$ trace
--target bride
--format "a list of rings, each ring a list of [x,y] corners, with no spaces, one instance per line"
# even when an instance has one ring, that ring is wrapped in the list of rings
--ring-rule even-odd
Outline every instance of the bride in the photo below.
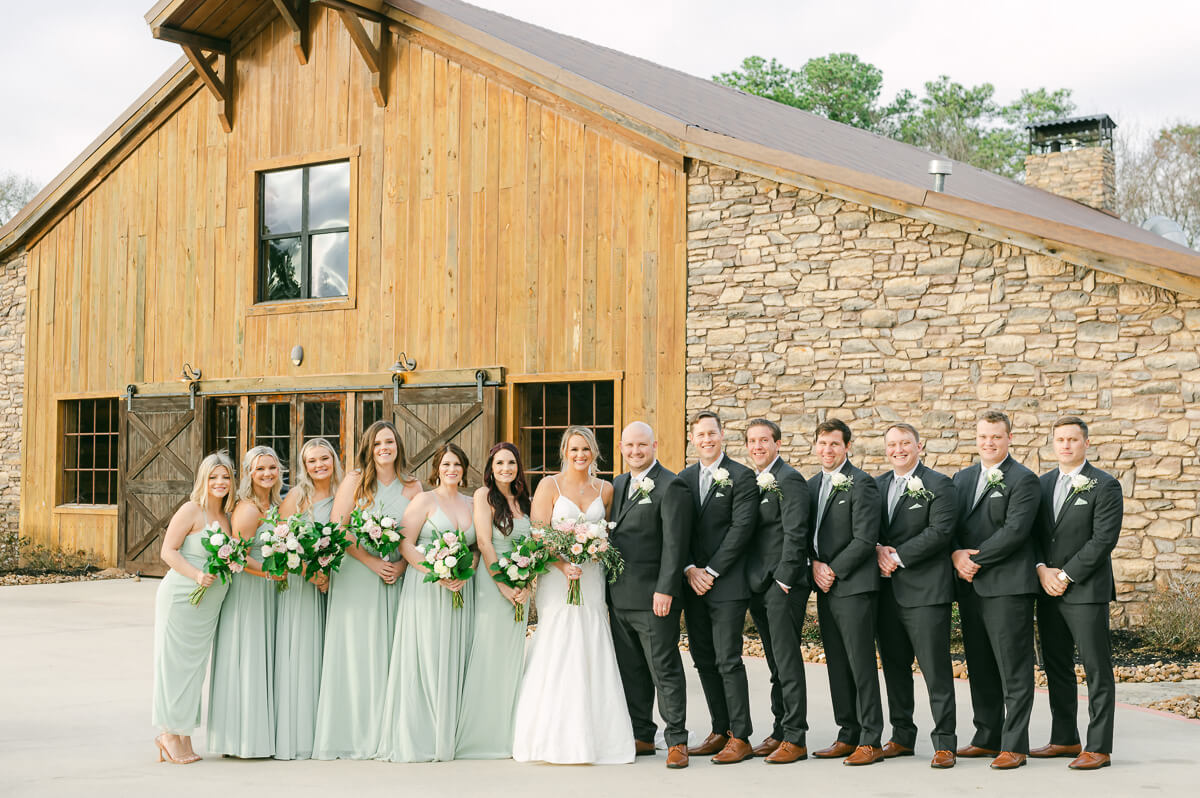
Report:
[[[609,625],[605,592],[606,577],[601,565],[591,561],[579,566],[558,562],[538,580],[536,601],[538,619],[517,702],[513,750],[513,760],[574,764],[603,764],[632,763],[635,757],[634,737],[617,666]],[[531,521],[543,524],[561,520],[577,521],[581,516],[592,522],[607,518],[613,485],[594,476],[600,455],[596,437],[589,428],[574,426],[565,430],[561,446],[562,471],[539,482],[532,502]],[[581,579],[583,604],[567,605],[568,580]]]

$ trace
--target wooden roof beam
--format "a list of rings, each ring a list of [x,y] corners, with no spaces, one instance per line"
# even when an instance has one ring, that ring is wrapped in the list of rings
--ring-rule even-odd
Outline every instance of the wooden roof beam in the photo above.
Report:
[[[182,45],[185,49],[190,47],[226,55],[231,53],[231,40],[213,37],[168,26],[167,25],[152,27],[152,35],[156,39]]]
[[[300,64],[305,65],[308,60],[308,52],[307,45],[309,21],[309,0],[272,0],[282,18],[292,31],[293,46]]]
[[[217,114],[225,133],[232,132],[232,76],[234,71],[231,67],[232,56],[218,53],[216,67],[210,64],[207,58],[196,47],[184,45],[182,49],[203,83],[212,93],[217,101]]]
[[[386,107],[387,54],[390,37],[386,22],[380,20],[377,32],[373,40],[364,27],[356,11],[338,7],[338,12],[355,46],[371,74],[372,90],[376,103],[380,107]]]

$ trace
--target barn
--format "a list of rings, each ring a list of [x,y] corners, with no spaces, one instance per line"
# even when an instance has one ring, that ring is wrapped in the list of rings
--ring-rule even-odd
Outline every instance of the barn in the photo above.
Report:
[[[1101,138],[1030,155],[1029,186],[956,163],[938,191],[929,172],[931,154],[455,0],[163,0],[146,14],[150,35],[179,45],[184,56],[0,232],[0,391],[10,395],[0,476],[4,532],[98,552],[104,563],[159,574],[158,542],[204,451],[273,444],[292,468],[304,439],[328,436],[345,456],[374,419],[395,418],[419,473],[442,441],[457,440],[477,462],[495,439],[519,443],[534,477],[556,468],[558,431],[574,422],[597,428],[610,472],[621,467],[615,433],[632,418],[655,424],[665,464],[684,465],[686,413],[715,405],[737,434],[748,417],[766,415],[783,423],[787,455],[809,469],[806,429],[828,413],[852,420],[867,470],[882,468],[881,428],[895,418],[915,422],[928,439],[928,463],[949,472],[971,461],[974,414],[983,407],[1006,407],[1017,422],[1017,455],[1036,469],[1048,454],[1046,424],[1063,411],[1093,420],[1093,461],[1122,478],[1129,513],[1118,555],[1119,616],[1135,617],[1146,597],[1177,574],[1200,570],[1200,530],[1192,528],[1200,471],[1195,451],[1200,415],[1190,409],[1200,388],[1200,255],[1111,215],[1112,151]]]

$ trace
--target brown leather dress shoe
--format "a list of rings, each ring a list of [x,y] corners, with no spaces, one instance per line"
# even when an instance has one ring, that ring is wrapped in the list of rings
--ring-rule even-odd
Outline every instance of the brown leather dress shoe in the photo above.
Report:
[[[1081,745],[1077,744],[1073,745],[1059,745],[1051,743],[1040,747],[1029,750],[1029,757],[1034,758],[1078,757],[1082,750]]]
[[[689,758],[686,745],[680,744],[668,747],[666,767],[670,769],[682,769],[688,767],[689,762]]]
[[[729,740],[729,736],[712,733],[707,737],[697,746],[687,748],[687,753],[692,756],[710,756],[719,752],[723,749]]]
[[[781,744],[781,741],[768,735],[758,746],[753,747],[753,755],[757,757],[766,757],[775,752]]]
[[[845,742],[838,741],[826,748],[813,752],[813,756],[817,758],[840,758],[845,757],[851,754],[855,751],[855,747]]]
[[[947,750],[940,750],[935,752],[930,764],[932,768],[947,769],[954,767],[956,763],[956,756],[954,752]]]
[[[1069,769],[1079,770],[1093,770],[1111,766],[1111,758],[1109,754],[1092,752],[1083,752],[1068,765]]]
[[[1015,769],[1025,765],[1027,760],[1027,755],[1019,753],[1005,751],[1000,753],[991,763],[990,768],[1000,770]]]
[[[635,739],[635,756],[641,756],[654,755],[656,752],[655,743]]]
[[[712,757],[711,762],[715,764],[731,764],[740,762],[753,757],[753,752],[751,747],[747,741],[734,737],[730,737],[727,743],[721,751],[716,755]]]
[[[914,755],[914,748],[903,746],[893,741],[888,741],[882,749],[884,758],[891,758]]]
[[[957,757],[971,758],[994,757],[1001,753],[997,750],[987,749],[973,745],[961,746],[957,751]]]
[[[843,765],[856,766],[868,765],[884,760],[884,753],[882,748],[873,746],[865,746],[861,745],[856,748],[854,752],[843,761]]]
[[[808,755],[806,747],[784,741],[779,744],[775,751],[765,758],[765,762],[769,764],[786,764],[807,759]]]

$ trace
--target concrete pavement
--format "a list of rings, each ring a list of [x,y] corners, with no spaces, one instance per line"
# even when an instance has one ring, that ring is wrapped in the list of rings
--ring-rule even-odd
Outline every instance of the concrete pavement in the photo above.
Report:
[[[208,759],[185,768],[158,763],[150,719],[153,606],[157,580],[0,587],[0,796],[235,796],[257,794],[324,797],[348,794],[488,795],[653,796],[848,794],[914,796],[936,793],[1055,796],[1086,792],[1089,798],[1132,795],[1189,796],[1197,794],[1200,723],[1122,705],[1117,710],[1115,766],[1095,773],[1071,773],[1063,760],[1035,761],[1015,772],[993,773],[985,760],[964,760],[952,771],[935,771],[928,767],[930,722],[922,686],[918,680],[918,756],[857,769],[814,759],[786,766],[769,766],[758,760],[721,768],[697,759],[687,771],[666,771],[662,752],[629,766],[569,767],[482,761],[404,765],[369,762],[287,762]],[[823,747],[835,737],[824,666],[808,665],[810,748]],[[763,659],[747,658],[757,742],[769,728],[767,668]],[[701,736],[707,732],[707,714],[694,670],[688,661],[689,727]],[[1039,692],[1030,735],[1035,746],[1048,740],[1049,718],[1045,695]],[[967,684],[957,682],[960,741],[969,741],[971,726]],[[196,736],[197,752],[204,754],[203,732]],[[1081,702],[1081,730],[1086,722],[1086,702]]]

